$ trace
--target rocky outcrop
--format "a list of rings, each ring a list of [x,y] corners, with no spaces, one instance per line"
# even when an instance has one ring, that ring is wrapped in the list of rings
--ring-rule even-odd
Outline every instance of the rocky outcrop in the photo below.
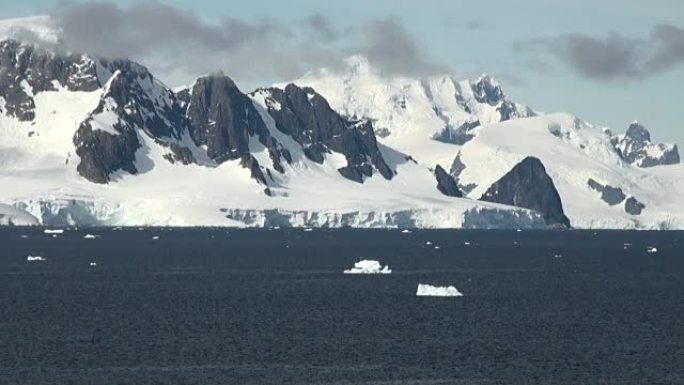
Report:
[[[569,219],[564,214],[560,197],[552,181],[540,160],[533,157],[527,157],[515,166],[510,171],[491,186],[482,196],[480,200],[531,209],[540,212],[548,226],[555,226],[570,227]]]
[[[603,185],[595,180],[590,178],[587,183],[590,188],[595,191],[601,193],[601,199],[609,205],[614,206],[619,204],[623,202],[626,198],[626,196],[622,190],[622,189],[607,185]]]
[[[535,114],[527,108],[521,109],[515,103],[511,102],[507,99],[500,86],[496,81],[486,74],[470,84],[474,97],[477,102],[489,105],[495,107],[500,116],[500,121],[505,121],[518,118],[531,116]]]
[[[452,176],[448,173],[439,165],[437,165],[434,171],[434,174],[437,181],[437,189],[443,194],[447,196],[454,197],[463,197],[463,194],[460,190],[456,182]]]
[[[257,91],[267,93],[268,114],[274,119],[277,130],[291,137],[302,146],[304,154],[311,160],[318,163],[324,163],[326,153],[335,152],[344,155],[348,165],[337,170],[346,178],[361,183],[365,177],[371,177],[375,168],[384,178],[391,179],[394,173],[386,163],[379,150],[372,124],[368,121],[348,121],[333,110],[322,96],[310,88],[301,88],[291,83],[283,89],[273,88]]]
[[[644,168],[662,165],[680,164],[680,158],[676,144],[660,144],[652,143],[650,133],[644,126],[634,121],[629,127],[624,136],[620,137],[614,137],[612,141],[618,153],[625,162]]]
[[[626,200],[625,205],[625,212],[632,215],[640,215],[642,212],[646,207],[643,203],[639,202],[636,198],[632,197],[631,197]]]

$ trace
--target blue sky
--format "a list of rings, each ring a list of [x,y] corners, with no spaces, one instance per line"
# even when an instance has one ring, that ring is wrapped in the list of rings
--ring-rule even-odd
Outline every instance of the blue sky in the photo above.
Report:
[[[388,24],[378,24],[376,43],[404,38],[412,40],[389,54],[399,54],[398,60],[403,60],[401,49],[415,47],[414,64],[405,66],[400,70],[435,68],[451,72],[457,77],[467,77],[486,72],[497,78],[510,98],[543,112],[570,111],[595,124],[607,125],[622,132],[632,120],[640,120],[652,131],[654,139],[684,143],[684,125],[679,113],[679,96],[684,85],[684,41],[679,34],[683,27],[684,2],[679,0],[569,0],[492,0],[484,2],[453,0],[356,0],[336,1],[318,0],[268,1],[171,0],[163,2],[185,13],[197,15],[197,22],[213,26],[231,19],[231,30],[252,38],[243,46],[229,38],[226,44],[237,44],[221,56],[206,58],[200,65],[185,61],[177,72],[164,54],[149,55],[139,59],[154,68],[154,62],[167,64],[167,83],[179,83],[197,65],[196,71],[222,70],[233,77],[246,89],[283,80],[308,66],[316,67],[337,59],[337,51],[349,53],[358,47],[371,50],[373,46],[360,42],[368,37],[368,26],[379,20],[392,20],[389,26],[394,33],[385,34]],[[79,5],[51,0],[28,0],[4,5],[0,8],[1,18],[58,12],[64,8],[76,9]],[[314,31],[299,28],[307,18],[318,16],[335,36],[324,41],[307,36]],[[294,34],[286,43],[264,36],[277,33]],[[136,1],[117,1],[111,5],[124,10]],[[246,71],[244,67],[253,67],[255,72]],[[176,51],[173,57],[184,54]]]

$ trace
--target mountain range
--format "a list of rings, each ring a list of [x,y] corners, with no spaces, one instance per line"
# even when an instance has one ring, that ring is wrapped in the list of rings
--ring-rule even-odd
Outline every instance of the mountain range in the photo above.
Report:
[[[0,206],[0,225],[37,224],[60,226],[198,226],[470,228],[562,228],[684,229],[684,212],[679,205],[684,188],[684,172],[676,145],[654,143],[648,130],[636,121],[622,134],[593,125],[567,113],[545,114],[509,100],[498,83],[487,74],[473,80],[457,81],[448,75],[420,79],[382,74],[360,55],[348,58],[345,70],[316,70],[290,82],[243,92],[230,77],[220,72],[199,78],[189,88],[171,90],[142,65],[126,59],[110,59],[58,49],[59,33],[48,17],[0,21]]]

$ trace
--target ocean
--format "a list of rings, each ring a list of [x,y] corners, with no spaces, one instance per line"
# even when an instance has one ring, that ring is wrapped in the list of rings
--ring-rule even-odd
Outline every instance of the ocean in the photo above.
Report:
[[[363,230],[105,229],[66,230],[63,234],[45,234],[42,229],[0,229],[0,384],[602,384],[684,384],[684,232],[579,231],[435,231]],[[391,275],[346,275],[341,273],[361,259],[377,260],[393,269]],[[438,286],[455,286],[464,296],[447,298],[415,296],[420,283]],[[28,255],[45,260],[28,261]]]

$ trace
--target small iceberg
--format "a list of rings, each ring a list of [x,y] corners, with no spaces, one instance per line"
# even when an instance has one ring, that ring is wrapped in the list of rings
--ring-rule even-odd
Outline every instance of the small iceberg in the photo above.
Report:
[[[302,230],[305,232],[311,232],[314,230],[311,228],[306,228]]]
[[[647,253],[657,253],[658,251],[658,249],[656,247],[650,246],[648,247],[647,248]]]
[[[405,229],[400,232],[406,234],[412,233],[412,231],[407,229]]]
[[[82,238],[87,239],[95,239],[100,237],[99,235],[87,234]]]
[[[440,287],[423,284],[418,285],[416,296],[442,297],[461,297],[464,295],[453,286],[444,287]]]
[[[152,240],[159,240],[160,237],[158,236],[154,236],[153,235]]]
[[[392,270],[387,266],[382,267],[382,266],[378,261],[372,260],[361,260],[363,261],[356,262],[353,268],[346,270],[344,270],[344,274],[391,274]]]
[[[46,261],[46,259],[40,256],[33,256],[29,255],[28,257],[27,255],[27,261],[30,262],[39,262]]]
[[[89,265],[91,267],[96,267],[97,265],[97,263],[95,262],[90,262]]]
[[[44,234],[52,234],[54,235],[59,234],[63,234],[64,232],[64,230],[62,229],[45,229],[44,232]]]

